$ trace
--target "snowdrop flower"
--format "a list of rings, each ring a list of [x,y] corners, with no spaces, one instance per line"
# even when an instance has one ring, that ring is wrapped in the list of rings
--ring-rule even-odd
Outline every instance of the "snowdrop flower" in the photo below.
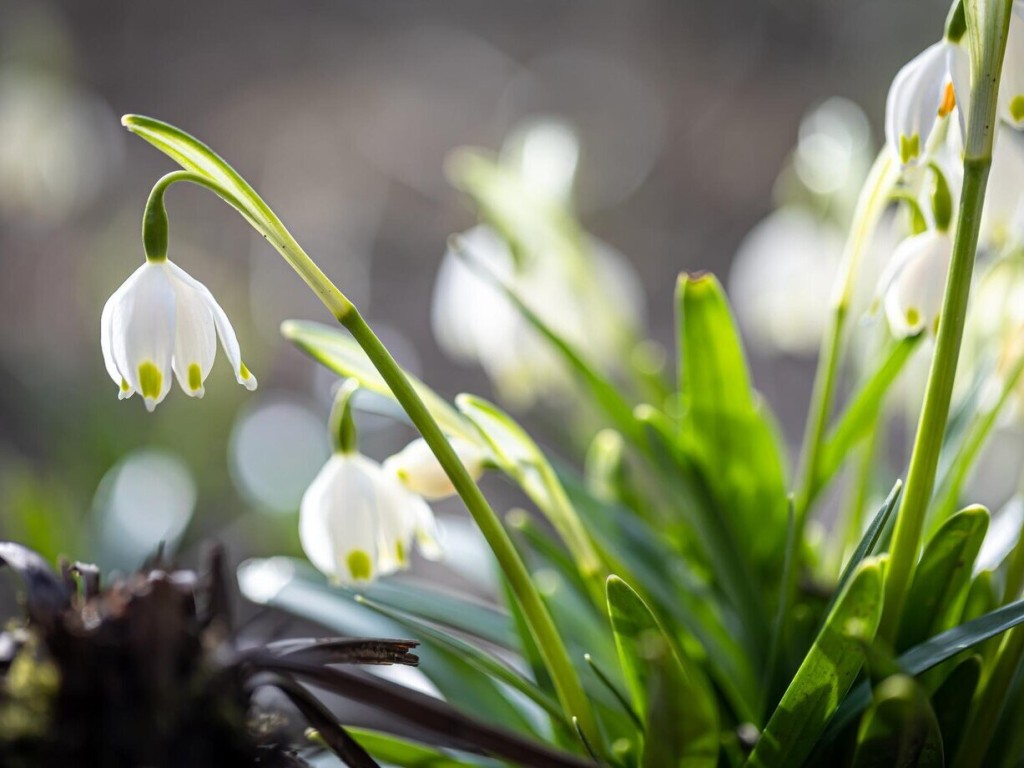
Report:
[[[1024,177],[1024,136],[1019,131],[997,131],[993,153],[993,160],[982,215],[980,241],[984,247],[996,249],[1006,246],[1016,246],[1024,242],[1024,188],[1020,182]]]
[[[149,259],[118,288],[104,306],[101,318],[101,347],[107,372],[118,387],[120,400],[139,392],[150,412],[165,398],[170,388],[172,370],[185,394],[195,397],[203,397],[204,382],[214,362],[218,337],[231,364],[238,382],[250,390],[256,389],[257,381],[241,360],[237,338],[227,317],[208,289],[167,258]]]
[[[428,445],[421,437],[406,446],[403,450],[387,459],[383,464],[384,470],[394,475],[410,490],[431,501],[438,500],[454,495],[456,491],[451,481]],[[482,474],[484,467],[484,455],[478,446],[466,440],[453,437],[449,442],[462,463],[472,477],[477,480]]]
[[[315,567],[337,583],[346,584],[364,582],[408,568],[412,545],[416,543],[424,556],[435,558],[440,554],[433,513],[422,498],[404,488],[393,474],[387,472],[376,462],[356,452],[336,452],[327,462],[303,496],[300,507],[299,536],[304,552]]]
[[[1000,116],[1013,127],[1019,129],[1024,128],[1024,1],[1014,0],[1001,79],[999,99]]]
[[[969,90],[969,60],[966,52],[958,45],[948,40],[942,40],[926,49],[902,68],[894,78],[887,97],[885,125],[886,140],[891,150],[904,166],[915,163],[926,151],[929,138],[937,120],[951,114],[961,99],[965,101]]]
[[[946,277],[951,258],[952,242],[948,232],[930,230],[903,240],[894,251],[890,264],[880,281],[886,317],[893,335],[898,338],[906,338],[927,329],[934,333],[937,327],[944,297]]]
[[[736,254],[729,276],[729,291],[743,329],[760,345],[772,351],[798,355],[811,353],[816,350],[830,314],[830,303],[821,298],[829,294],[840,264],[843,246],[842,233],[831,223],[823,221],[801,208],[791,206],[778,209],[754,227],[743,240]]]

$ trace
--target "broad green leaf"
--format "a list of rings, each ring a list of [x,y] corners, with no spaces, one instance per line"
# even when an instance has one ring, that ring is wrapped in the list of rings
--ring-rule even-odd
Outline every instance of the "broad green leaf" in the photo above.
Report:
[[[411,636],[422,640],[427,639],[462,659],[479,671],[519,691],[548,713],[552,718],[563,719],[564,711],[558,702],[519,672],[492,654],[463,640],[449,631],[443,631],[407,613],[396,610],[359,595],[357,602],[391,620],[410,631]]]
[[[867,436],[878,418],[885,396],[912,356],[923,334],[896,341],[879,366],[865,382],[853,398],[823,446],[816,482],[819,488],[827,484],[855,445]]]
[[[702,671],[686,657],[666,633],[648,607],[632,588],[615,575],[607,579],[608,608],[619,654],[619,659],[635,709],[645,722],[646,732],[641,765],[647,768],[665,768],[677,766],[714,768],[718,754],[718,714],[714,696]]]
[[[356,379],[363,388],[393,399],[390,389],[357,343],[343,329],[330,327],[316,322],[289,320],[281,324],[282,335],[315,360],[340,376]],[[456,436],[481,445],[479,437],[466,421],[451,405],[418,379],[406,373],[407,377],[432,416],[448,436]]]
[[[899,674],[888,678],[876,687],[873,702],[861,722],[852,768],[942,768],[944,764],[943,744],[938,722],[925,692],[917,681],[907,675]]]
[[[897,660],[901,669],[907,674],[917,676],[964,651],[972,648],[1024,622],[1024,600],[1019,600],[942,633],[900,655]],[[830,743],[863,711],[870,701],[870,689],[862,684],[849,694],[830,723],[822,740],[823,744]]]
[[[948,519],[929,541],[916,568],[907,596],[897,644],[898,649],[908,648],[954,625],[959,621],[967,593],[972,566],[978,554],[988,528],[989,514],[983,507],[969,507]]]
[[[779,433],[766,405],[753,389],[737,327],[721,286],[711,274],[694,277],[683,274],[679,278],[676,291],[679,356],[679,396],[682,443],[699,462],[736,536],[745,542],[745,551],[758,559],[778,559],[782,553],[786,526],[786,475]]]
[[[478,439],[482,439],[490,450],[499,468],[518,484],[551,523],[571,553],[585,581],[591,583],[599,576],[603,578],[604,566],[585,527],[553,468],[535,441],[507,414],[492,403],[471,395],[463,394],[456,397],[456,405],[462,415],[478,431]]]
[[[752,768],[784,767],[801,765],[816,743],[853,683],[864,662],[862,643],[870,642],[878,628],[882,610],[883,558],[872,558],[862,562],[833,609],[764,730],[746,764]]]
[[[408,739],[379,731],[346,726],[346,730],[378,761],[406,768],[485,768],[498,768],[500,763],[483,757],[466,755],[462,758],[458,758],[447,752],[420,744]]]
[[[970,713],[973,697],[982,673],[982,661],[980,656],[976,654],[967,657],[954,668],[931,696],[932,708],[937,718],[945,752],[949,755],[955,755]]]

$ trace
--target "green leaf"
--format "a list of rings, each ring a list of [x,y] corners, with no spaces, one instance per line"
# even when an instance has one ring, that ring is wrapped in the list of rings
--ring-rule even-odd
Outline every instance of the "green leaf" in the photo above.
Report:
[[[886,394],[910,360],[923,334],[896,341],[882,362],[857,392],[823,446],[816,483],[819,488],[825,486],[840,467],[851,450],[866,437],[877,420]]]
[[[678,280],[676,293],[679,354],[679,388],[682,443],[699,462],[736,535],[745,545],[744,550],[759,560],[770,559],[776,562],[782,553],[786,526],[786,473],[778,431],[765,403],[753,389],[738,330],[721,286],[711,274],[694,277],[683,274]]]
[[[463,640],[450,632],[443,631],[407,613],[393,609],[363,596],[357,596],[355,601],[411,631],[412,636],[440,647],[460,658],[483,674],[495,679],[522,693],[553,717],[564,721],[564,712],[559,702],[542,690],[538,686],[495,656]]]
[[[872,520],[839,578],[836,589],[825,611],[825,617],[829,615],[836,600],[843,590],[848,581],[864,559],[882,553],[882,544],[886,538],[886,532],[892,530],[893,514],[896,509],[902,490],[902,481],[897,480],[883,504]]]
[[[954,625],[959,621],[966,597],[973,564],[979,552],[988,528],[989,512],[981,507],[970,507],[949,518],[929,541],[917,566],[907,595],[897,643],[897,649],[908,648]]]
[[[919,683],[907,675],[898,674],[885,679],[874,691],[874,701],[861,722],[853,764],[853,768],[942,768],[944,761],[943,745],[938,723],[927,696]]]
[[[465,756],[464,760],[432,747],[428,747],[405,738],[373,730],[346,726],[346,730],[376,759],[386,764],[398,765],[404,768],[484,768],[498,768],[499,763],[479,756]]]
[[[955,667],[931,696],[932,708],[937,718],[945,752],[950,755],[955,755],[970,714],[973,697],[982,673],[982,661],[980,656],[976,654],[967,657]]]
[[[355,379],[361,387],[394,400],[392,392],[358,344],[343,330],[308,321],[289,320],[282,323],[281,332],[284,337],[315,360],[340,376]],[[449,436],[455,436],[482,445],[480,438],[463,417],[446,401],[425,384],[414,377],[406,373],[416,392],[426,406],[431,415]]]
[[[608,608],[621,665],[635,709],[645,721],[646,727],[642,765],[646,768],[663,768],[678,766],[714,768],[718,754],[718,715],[715,700],[703,672],[682,654],[637,593],[617,576],[610,576],[607,581]]]
[[[864,660],[862,644],[874,638],[881,617],[883,593],[882,557],[863,561],[829,616],[768,723],[746,765],[761,768],[801,765],[814,746],[860,671]]]
[[[1024,600],[1019,600],[940,634],[904,653],[897,660],[901,668],[906,674],[917,676],[954,656],[1004,632],[1024,622]],[[831,743],[847,725],[863,711],[870,701],[870,689],[865,685],[860,685],[845,700],[830,723],[821,744]]]
[[[463,417],[476,428],[479,436],[490,450],[496,463],[511,479],[515,481],[544,514],[551,523],[571,553],[586,583],[593,583],[597,577],[603,578],[605,568],[586,529],[553,468],[537,444],[510,416],[492,403],[471,395],[463,394],[456,397],[456,405]]]

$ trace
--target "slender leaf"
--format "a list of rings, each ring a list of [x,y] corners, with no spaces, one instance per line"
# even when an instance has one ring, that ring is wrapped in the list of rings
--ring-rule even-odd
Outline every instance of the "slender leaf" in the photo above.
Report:
[[[682,654],[637,593],[617,576],[610,576],[607,582],[608,608],[624,675],[636,710],[647,724],[641,765],[647,768],[664,768],[684,765],[692,768],[716,766],[718,754],[718,716],[716,703],[702,671]]]
[[[829,615],[837,597],[841,594],[847,583],[862,561],[882,551],[881,542],[885,540],[885,532],[891,530],[894,519],[893,514],[896,509],[902,490],[902,481],[897,480],[891,491],[865,532],[840,577],[835,591],[825,612],[825,617]]]
[[[862,721],[852,768],[942,768],[944,764],[943,744],[936,716],[922,687],[915,679],[906,675],[898,674],[885,679],[875,690],[873,703]]]
[[[974,561],[978,554],[988,528],[989,514],[983,507],[969,507],[948,519],[929,541],[916,568],[907,596],[897,643],[899,649],[910,647],[956,624],[961,616]]]
[[[339,375],[357,380],[361,387],[393,399],[390,389],[359,345],[342,330],[314,322],[293,320],[282,322],[281,331],[282,335],[315,360]],[[421,381],[407,373],[405,374],[433,417],[447,434],[481,444],[479,437],[462,416],[447,402]]]
[[[944,632],[905,652],[897,658],[899,665],[906,674],[916,676],[959,654],[1024,622],[1024,600],[1019,600]],[[862,684],[849,694],[836,713],[822,739],[822,744],[830,743],[863,711],[870,701],[870,688]]]
[[[955,756],[969,716],[974,694],[979,682],[982,670],[982,661],[980,656],[976,654],[968,657],[958,664],[931,696],[932,707],[937,717],[945,753]]]
[[[752,768],[764,768],[802,765],[854,681],[864,661],[862,643],[871,641],[877,631],[882,609],[882,558],[874,558],[863,561],[836,604],[768,723],[746,764]]]
[[[372,755],[378,760],[386,764],[400,765],[404,768],[486,768],[498,768],[499,763],[479,756],[469,756],[457,757],[447,751],[423,745],[409,739],[378,731],[360,728],[348,727],[348,732]]]
[[[563,719],[563,710],[558,702],[519,672],[492,654],[463,640],[451,633],[442,631],[406,613],[392,609],[367,598],[360,596],[356,598],[359,603],[406,628],[418,638],[427,639],[462,659],[479,671],[517,690],[543,709],[551,716],[557,719]]]

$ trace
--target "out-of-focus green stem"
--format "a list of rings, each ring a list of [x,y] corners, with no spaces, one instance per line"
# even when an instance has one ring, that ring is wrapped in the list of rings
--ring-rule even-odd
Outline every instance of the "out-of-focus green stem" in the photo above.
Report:
[[[861,261],[873,235],[877,222],[887,203],[894,178],[894,164],[889,151],[883,147],[866,180],[855,210],[853,223],[845,247],[842,266],[835,287],[832,313],[819,355],[811,404],[802,445],[801,473],[794,494],[794,507],[797,542],[801,542],[809,510],[819,490],[818,469],[836,388],[844,334]]]
[[[968,33],[972,46],[971,96],[967,120],[968,127],[964,160],[964,176],[957,224],[936,345],[909,467],[906,488],[896,523],[885,583],[885,604],[879,635],[892,642],[899,623],[906,591],[918,554],[922,529],[933,491],[938,462],[946,426],[963,333],[987,181],[992,159],[998,90],[1010,16],[1011,0],[976,0],[968,10]]]

